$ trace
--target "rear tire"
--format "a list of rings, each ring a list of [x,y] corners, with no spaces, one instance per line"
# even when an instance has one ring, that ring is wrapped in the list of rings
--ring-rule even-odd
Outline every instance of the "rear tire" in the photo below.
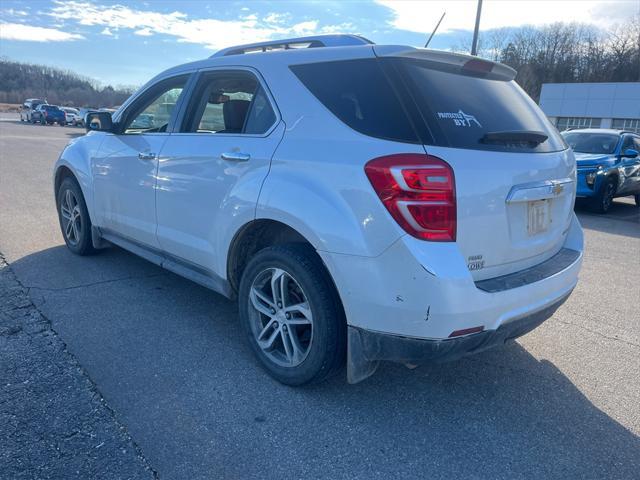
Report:
[[[615,195],[616,189],[616,181],[614,177],[608,177],[605,181],[601,187],[600,190],[593,200],[592,206],[595,211],[602,214],[606,214],[609,210],[613,201]]]
[[[63,237],[67,246],[71,252],[82,256],[94,254],[96,251],[92,245],[91,223],[85,201],[80,187],[75,179],[71,177],[66,177],[62,182],[57,192],[56,199],[58,213],[60,225]]]
[[[263,249],[250,259],[242,275],[239,290],[239,310],[242,327],[252,350],[262,365],[270,375],[283,384],[295,386],[320,382],[336,372],[344,365],[346,350],[346,323],[342,307],[332,282],[322,263],[311,246],[303,244],[284,244]]]

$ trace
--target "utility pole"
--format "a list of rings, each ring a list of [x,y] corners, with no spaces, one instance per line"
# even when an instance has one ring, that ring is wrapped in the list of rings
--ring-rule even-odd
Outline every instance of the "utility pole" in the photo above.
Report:
[[[474,33],[473,38],[471,51],[471,55],[476,56],[477,54],[477,45],[480,21],[482,5],[482,0],[478,0],[477,11]]]

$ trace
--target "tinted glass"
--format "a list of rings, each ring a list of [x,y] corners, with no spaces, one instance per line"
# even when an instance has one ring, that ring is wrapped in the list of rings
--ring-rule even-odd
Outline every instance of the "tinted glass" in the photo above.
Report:
[[[254,95],[259,85],[258,81],[254,75],[245,71],[221,71],[204,74],[197,85],[181,131],[186,132],[210,134],[215,133],[231,133],[238,134],[242,133]]]
[[[634,138],[629,135],[626,136],[622,138],[624,138],[623,143],[621,147],[621,152],[623,152],[627,149],[632,148],[634,148],[634,143],[633,139]]]
[[[60,109],[56,106],[48,105],[46,105],[41,108],[49,112],[60,111]]]
[[[245,127],[244,133],[251,134],[264,134],[273,125],[276,119],[276,116],[266,95],[263,88],[260,88],[254,97],[252,106],[249,112]]]
[[[600,154],[613,154],[618,143],[619,139],[619,135],[600,133],[572,132],[563,134],[565,140],[574,151],[579,153]]]
[[[379,62],[375,59],[359,59],[355,60],[317,63],[289,67],[293,72],[320,102],[343,122],[355,130],[369,136],[411,143],[420,143],[415,132]]]
[[[409,59],[396,59],[395,63],[402,77],[406,79],[408,90],[412,94],[429,129],[436,145],[458,148],[509,151],[545,152],[564,150],[566,146],[556,129],[551,125],[538,107],[520,88],[514,81],[506,81],[483,73],[462,71],[459,67],[453,67],[447,64]],[[526,131],[543,132],[549,139],[536,145],[526,142],[513,134],[508,141],[503,140],[498,144],[493,143],[485,134],[500,132],[522,132]]]

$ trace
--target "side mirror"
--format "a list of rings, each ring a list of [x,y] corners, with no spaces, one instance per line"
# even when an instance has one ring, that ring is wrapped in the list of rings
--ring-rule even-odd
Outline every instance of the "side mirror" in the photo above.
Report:
[[[86,115],[86,120],[85,122],[87,131],[99,131],[112,132],[114,126],[110,112],[91,112]]]
[[[640,153],[636,150],[632,148],[629,148],[623,151],[622,157],[629,158],[637,158],[639,154]]]

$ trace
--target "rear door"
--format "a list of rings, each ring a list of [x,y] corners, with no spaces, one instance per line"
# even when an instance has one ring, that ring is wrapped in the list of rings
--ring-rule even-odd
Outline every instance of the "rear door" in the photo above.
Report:
[[[162,150],[159,162],[157,193],[157,238],[163,250],[177,258],[205,269],[205,273],[221,273],[216,265],[224,238],[254,217],[257,200],[264,179],[268,172],[271,158],[284,132],[284,126],[264,83],[255,71],[241,67],[202,71],[179,127],[168,139]]]
[[[512,79],[506,67],[482,60],[440,55],[436,58],[422,58],[418,53],[394,58],[390,70],[396,77],[395,82],[404,82],[414,116],[422,118],[426,152],[445,161],[454,169],[457,206],[457,242],[475,279],[481,279],[509,273],[538,263],[555,254],[563,244],[572,216],[575,193],[575,159],[561,137],[537,106]]]

